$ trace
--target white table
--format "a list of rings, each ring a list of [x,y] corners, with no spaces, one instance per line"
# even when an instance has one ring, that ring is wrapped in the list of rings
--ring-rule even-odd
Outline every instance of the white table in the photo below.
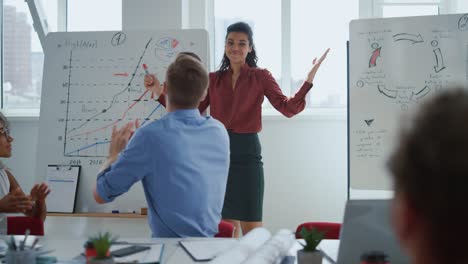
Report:
[[[131,219],[80,217],[64,217],[48,216],[45,223],[46,236],[39,242],[48,248],[56,250],[51,255],[58,257],[59,260],[70,260],[83,252],[83,245],[89,236],[95,235],[99,232],[109,231],[113,234],[120,234],[119,240],[122,241],[146,243],[165,243],[165,248],[162,262],[167,264],[174,263],[196,263],[191,258],[177,243],[182,239],[169,238],[171,239],[150,239],[151,233],[146,219]],[[319,247],[322,250],[336,262],[338,254],[339,240],[323,240]],[[298,242],[289,250],[289,255],[296,256],[296,252],[303,248]],[[204,239],[213,240],[222,238],[189,238],[197,240]],[[324,258],[323,264],[331,264],[333,263]]]
[[[234,240],[236,239],[224,238],[187,238],[183,239],[177,238],[139,238],[141,239],[132,238],[126,239],[122,238],[118,241],[125,241],[129,243],[165,243],[164,252],[162,256],[163,263],[167,264],[176,263],[198,263],[193,260],[178,243],[180,240],[207,240],[211,241],[220,240]],[[60,263],[84,263],[84,257],[77,258],[81,260],[73,260],[85,251],[83,247],[86,239],[57,239],[45,237],[42,237],[39,243],[41,245],[46,249],[52,249],[54,250],[50,255],[57,257]],[[318,247],[327,254],[332,260],[325,258],[324,257],[323,264],[331,264],[336,263],[336,259],[338,254],[339,240],[324,240]],[[296,251],[302,249],[302,246],[296,242],[290,250],[288,255],[292,256],[296,256]],[[30,237],[28,244],[30,244],[34,238]],[[297,259],[293,262],[297,264]],[[2,238],[6,238],[3,235]]]
[[[323,251],[326,256],[324,259],[324,263],[328,263],[332,264],[337,262],[338,256],[338,252],[339,248],[340,240],[339,240],[326,239],[322,240],[318,247],[319,247],[319,249]]]
[[[122,238],[118,241],[125,241],[131,243],[164,243],[164,251],[162,257],[162,262],[166,264],[177,263],[196,263],[185,251],[178,243],[182,239],[172,238],[150,238],[134,239],[136,238],[126,239]],[[53,239],[43,238],[40,243],[46,248],[55,250],[51,255],[57,257],[60,263],[84,263],[79,261],[71,262],[70,261],[81,254],[84,250],[83,246],[86,239]],[[218,240],[225,239],[227,238],[187,238],[183,240]]]

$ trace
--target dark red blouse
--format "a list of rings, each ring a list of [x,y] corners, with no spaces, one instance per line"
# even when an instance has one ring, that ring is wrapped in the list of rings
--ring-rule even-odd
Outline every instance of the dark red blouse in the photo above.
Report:
[[[262,127],[261,119],[262,105],[265,95],[276,110],[287,117],[291,117],[300,112],[305,108],[305,97],[308,91],[312,88],[312,83],[304,82],[302,86],[294,96],[289,98],[284,95],[274,78],[268,70],[259,68],[250,67],[246,64],[242,67],[234,91],[232,88],[232,69],[220,74],[213,72],[209,75],[210,81],[208,90],[208,94],[205,100],[201,102],[199,108],[201,112],[205,111],[208,106],[210,106],[210,115],[224,124],[227,129],[236,133],[253,133],[261,131]],[[161,97],[159,101],[165,106],[164,99]]]

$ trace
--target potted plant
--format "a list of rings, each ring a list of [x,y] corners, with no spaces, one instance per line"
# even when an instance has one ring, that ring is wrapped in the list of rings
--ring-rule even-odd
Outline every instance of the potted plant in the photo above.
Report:
[[[300,230],[300,236],[305,240],[305,244],[300,243],[303,245],[303,249],[298,251],[297,256],[298,260],[298,264],[321,264],[323,256],[321,251],[317,249],[317,247],[324,237],[325,231],[321,232],[315,228],[308,230],[304,227]]]
[[[94,249],[95,251],[95,256],[89,259],[89,264],[115,264],[114,260],[110,254],[110,248],[113,243],[117,240],[117,238],[112,236],[109,232],[105,232],[107,233],[99,233],[97,236],[91,237],[88,240]]]

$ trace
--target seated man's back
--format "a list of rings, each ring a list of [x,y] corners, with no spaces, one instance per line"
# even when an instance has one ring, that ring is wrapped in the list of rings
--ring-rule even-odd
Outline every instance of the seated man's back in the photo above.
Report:
[[[122,153],[117,163],[112,168],[111,175],[97,179],[104,182],[106,178],[113,178],[113,173],[125,175],[133,181],[142,180],[143,185],[149,209],[149,222],[155,237],[213,236],[217,231],[225,192],[229,160],[227,156],[229,145],[226,131],[222,124],[213,118],[200,116],[198,109],[180,110],[169,113],[161,119],[138,129],[128,146]],[[111,183],[104,183],[103,187],[109,186],[105,193],[113,193],[113,190],[127,190],[128,180],[119,183],[117,180]]]
[[[197,105],[206,93],[208,74],[199,62],[186,56],[180,56],[169,66],[167,76],[167,88],[168,97],[167,114],[162,118],[138,129],[132,137],[133,127],[131,123],[118,130],[114,128],[108,158],[97,180],[94,196],[98,203],[111,202],[118,196],[128,191],[135,182],[142,181],[149,210],[149,222],[154,237],[214,236],[217,232],[218,225],[221,220],[221,212],[223,204],[229,166],[229,141],[227,131],[221,123],[213,118],[200,115]],[[156,82],[159,87],[159,81],[153,76]],[[134,126],[139,126],[137,121]]]

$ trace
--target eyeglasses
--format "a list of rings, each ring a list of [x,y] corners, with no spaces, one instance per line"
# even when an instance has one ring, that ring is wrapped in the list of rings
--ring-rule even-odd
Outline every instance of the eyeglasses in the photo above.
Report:
[[[9,128],[3,127],[1,127],[0,130],[0,134],[2,134],[7,138],[11,137],[10,136],[10,132]]]

